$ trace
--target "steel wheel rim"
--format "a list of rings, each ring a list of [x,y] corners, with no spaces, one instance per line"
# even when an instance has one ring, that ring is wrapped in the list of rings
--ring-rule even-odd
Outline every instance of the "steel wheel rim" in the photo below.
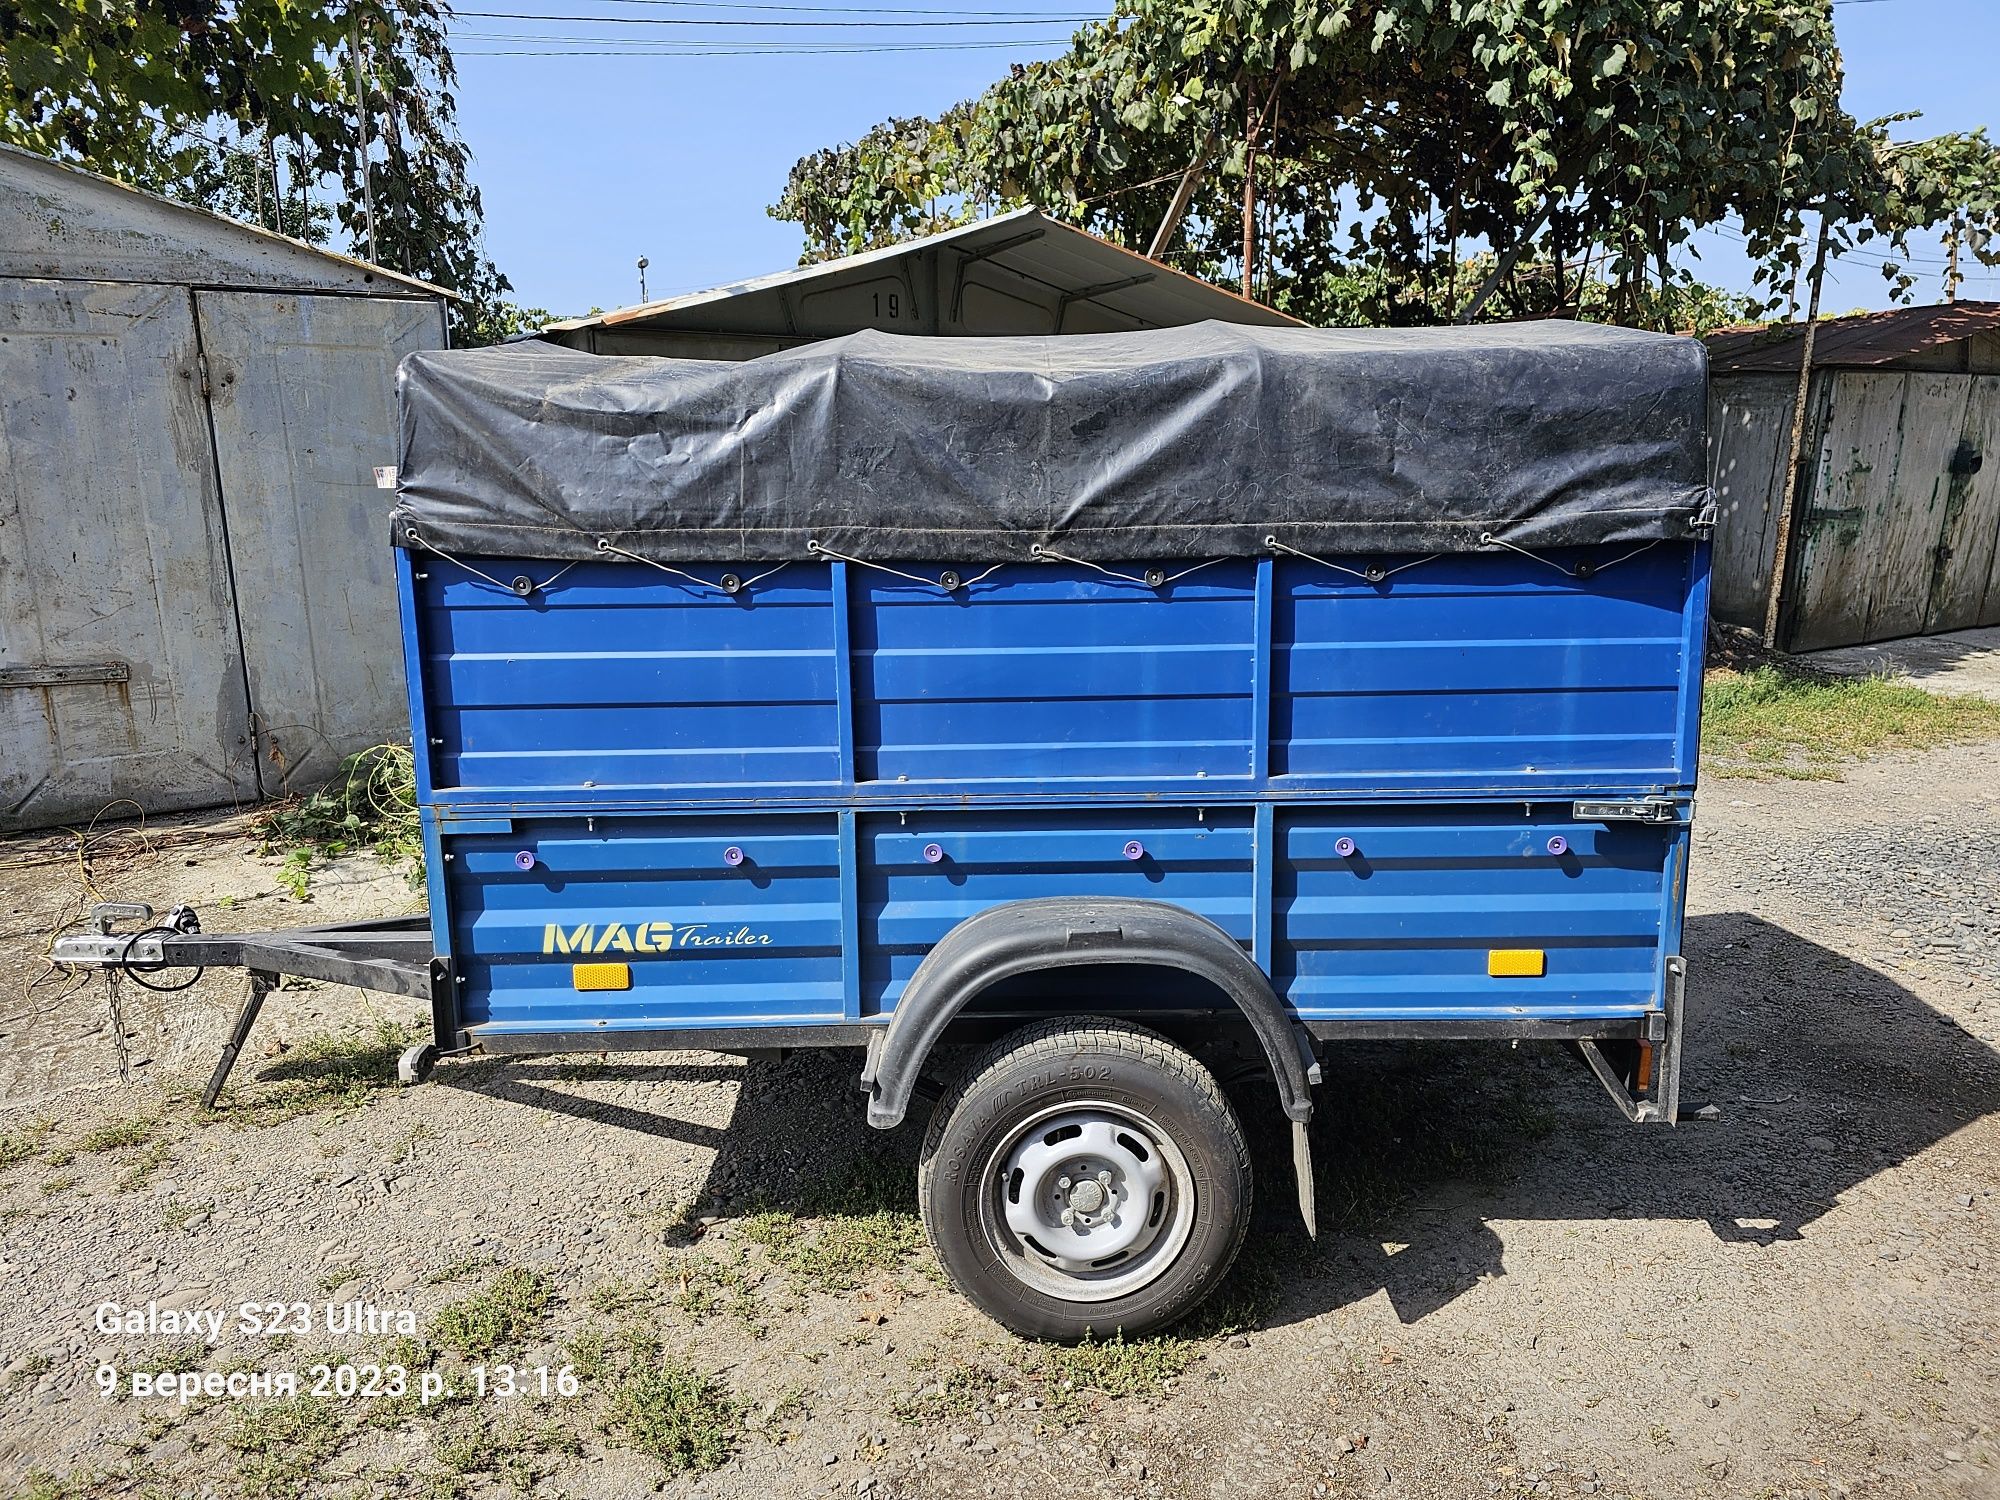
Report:
[[[1100,1303],[1126,1296],[1156,1281],[1174,1263],[1192,1235],[1197,1207],[1194,1177],[1180,1148],[1159,1125],[1138,1111],[1092,1099],[1045,1108],[1009,1132],[988,1160],[981,1200],[981,1227],[1009,1274],[1029,1288],[1066,1302]]]

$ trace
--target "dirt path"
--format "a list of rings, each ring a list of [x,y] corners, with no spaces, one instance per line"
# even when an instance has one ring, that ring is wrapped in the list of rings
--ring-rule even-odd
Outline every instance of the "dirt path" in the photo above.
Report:
[[[2,1030],[0,1120],[21,1158],[0,1174],[0,1483],[47,1470],[51,1494],[133,1493],[376,1494],[1043,1496],[2000,1496],[2000,788],[1989,747],[1969,746],[1861,766],[1842,783],[1713,781],[1704,792],[1687,943],[1692,975],[1687,1102],[1719,1113],[1671,1132],[1626,1127],[1581,1068],[1545,1048],[1349,1047],[1331,1056],[1316,1137],[1325,1238],[1316,1249],[1289,1222],[1282,1135],[1264,1094],[1243,1099],[1266,1162],[1259,1226],[1226,1301],[1185,1337],[1062,1355],[1009,1340],[936,1282],[901,1195],[918,1130],[867,1132],[845,1053],[746,1063],[707,1055],[457,1064],[414,1091],[378,1087],[402,1016],[378,1000],[345,1048],[312,1037],[363,1005],[351,991],[283,991],[253,1041],[254,1080],[223,1122],[198,1124],[178,1095],[205,1071],[234,991],[222,980],[139,1018],[140,1083],[119,1088],[98,990],[45,979]],[[463,1375],[481,1357],[582,1371],[582,1393],[414,1403],[101,1400],[95,1367],[304,1369],[322,1348]],[[210,924],[270,925],[411,906],[402,879],[362,857],[337,866],[302,910],[240,836],[188,842],[101,866],[104,890],[195,898]],[[290,1298],[413,1310],[419,1331],[267,1342],[228,1331],[213,1348],[89,1327],[98,1302],[216,1307]],[[75,880],[65,866],[20,865],[0,846],[5,992],[17,997]]]

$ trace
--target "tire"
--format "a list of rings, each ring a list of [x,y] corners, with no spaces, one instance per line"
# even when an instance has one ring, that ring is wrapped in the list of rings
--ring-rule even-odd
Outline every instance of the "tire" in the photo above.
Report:
[[[922,1218],[932,1246],[954,1286],[985,1313],[1017,1334],[1064,1343],[1154,1331],[1190,1313],[1225,1276],[1248,1230],[1252,1193],[1251,1165],[1240,1122],[1211,1074],[1189,1054],[1152,1032],[1101,1017],[1040,1022],[1004,1037],[974,1059],[940,1102],[928,1131],[917,1178]]]

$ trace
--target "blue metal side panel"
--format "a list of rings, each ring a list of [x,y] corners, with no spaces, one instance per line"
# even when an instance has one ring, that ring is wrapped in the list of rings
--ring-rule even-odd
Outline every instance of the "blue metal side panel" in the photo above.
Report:
[[[1583,580],[1514,554],[1439,558],[1373,585],[1295,558],[1216,564],[1159,591],[1070,566],[1012,565],[954,595],[840,565],[799,564],[733,598],[635,564],[580,566],[524,599],[439,559],[398,557],[436,941],[456,964],[467,1025],[526,1033],[837,1021],[885,1014],[926,950],[956,922],[998,901],[1059,893],[1145,895],[1203,911],[1253,951],[1304,1017],[1626,1016],[1658,1004],[1662,956],[1678,946],[1687,852],[1685,830],[1573,822],[1569,798],[1692,788],[1707,571],[1706,548],[1663,545]],[[1541,979],[1490,979],[1484,955],[1492,947],[1545,947],[1550,971]],[[570,967],[581,957],[631,961],[631,991],[577,992]],[[497,579],[549,567],[477,560]]]
[[[1456,1018],[1487,1016],[1629,1016],[1657,1005],[1667,860],[1677,830],[1637,825],[1575,822],[1566,805],[1534,809],[1506,805],[1321,808],[1280,811],[1277,905],[1280,934],[1272,979],[1303,1016],[1310,1018]],[[1542,978],[1489,978],[1486,955],[1493,948],[1544,948],[1548,973]],[[1566,840],[1566,852],[1550,853],[1551,837]]]
[[[1693,777],[1684,743],[1682,682],[1690,667],[1686,625],[1691,547],[1660,546],[1580,581],[1543,562],[1511,553],[1439,557],[1374,584],[1291,558],[1279,565],[1273,776],[1305,784],[1416,788],[1429,784],[1495,790],[1578,781],[1674,785]],[[1573,567],[1581,555],[1554,554],[1554,560]]]
[[[964,785],[1250,777],[1252,764],[1255,563],[1232,560],[1159,590],[1067,565],[1009,567],[952,595],[881,574],[857,575],[854,631],[858,775],[863,780]]]
[[[704,785],[736,788],[771,783],[839,783],[835,624],[827,565],[801,564],[734,597],[634,564],[582,564],[524,600],[444,560],[428,560],[418,618],[439,785],[488,791],[645,787],[665,790]],[[494,562],[483,567],[497,578],[546,574],[549,566]]]
[[[872,814],[860,826],[861,977],[864,1014],[890,1010],[924,954],[958,922],[998,902],[1036,897],[1088,895],[1127,896],[1172,902],[1207,916],[1247,947],[1253,938],[1251,813],[1237,810],[1055,810],[1013,813],[912,812],[905,818]],[[1140,858],[1129,858],[1124,849],[1133,841],[1143,848]],[[935,844],[943,858],[927,862],[925,846]]]
[[[408,550],[397,548],[394,559],[397,584],[401,638],[410,711],[415,788],[424,853],[429,918],[435,955],[449,959],[452,953],[448,917],[451,907],[440,846],[431,753],[431,731],[426,677],[422,669],[425,652],[416,601],[419,589],[429,586]]]
[[[465,984],[466,1024],[486,1031],[521,1032],[838,1021],[843,1015],[840,877],[835,813],[806,816],[677,817],[520,820],[512,833],[448,837],[451,937]],[[591,961],[631,963],[631,990],[578,992],[572,984],[572,964]],[[741,864],[727,862],[731,847],[742,852]]]

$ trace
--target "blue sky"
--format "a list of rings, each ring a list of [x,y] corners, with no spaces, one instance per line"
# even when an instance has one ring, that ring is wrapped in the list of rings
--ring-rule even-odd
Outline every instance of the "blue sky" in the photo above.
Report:
[[[530,21],[468,14],[481,11],[573,16],[715,14],[624,0],[462,0],[456,31],[462,123],[485,201],[488,249],[515,284],[517,300],[565,314],[638,301],[637,256],[649,257],[648,288],[654,298],[780,269],[796,262],[799,230],[764,215],[799,155],[856,136],[889,115],[929,114],[978,92],[1013,60],[1058,53],[1069,25],[903,27],[883,31],[675,27]],[[1897,128],[1910,134],[2000,124],[2000,5],[1993,0],[1844,0],[1835,10],[1847,67],[1847,105],[1863,119],[1918,108],[1925,119]],[[550,56],[544,37],[613,37],[617,48],[654,35],[704,39],[722,49],[747,42],[943,44],[962,49],[800,56]],[[1877,246],[1835,266],[1825,297],[1830,310],[1889,305]],[[1696,241],[1704,277],[1728,286],[1748,286],[1749,264],[1728,237],[1704,234]],[[999,17],[1096,13],[1097,5],[1063,6],[1062,0],[966,0],[982,14]],[[1934,242],[1919,246],[1922,300],[1940,299],[1941,252]],[[1975,265],[1961,295],[2000,299],[2000,273]],[[1051,39],[1048,45],[993,49],[995,38]],[[904,10],[947,7],[952,0],[892,0]],[[799,19],[773,2],[769,20]],[[796,6],[831,6],[837,0],[789,0]]]

